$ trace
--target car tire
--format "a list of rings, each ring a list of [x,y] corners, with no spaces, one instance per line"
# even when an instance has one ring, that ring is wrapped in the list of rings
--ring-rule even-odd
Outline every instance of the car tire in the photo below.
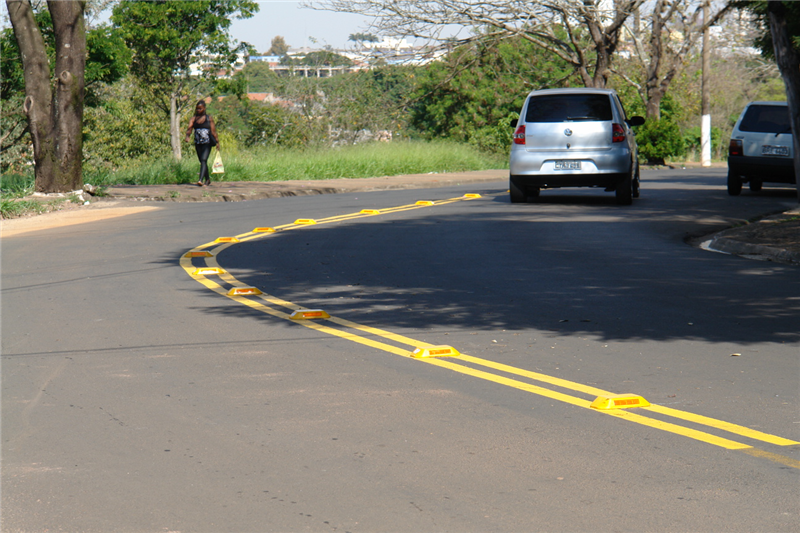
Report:
[[[633,196],[633,179],[630,173],[621,181],[616,185],[616,201],[617,205],[631,205]]]
[[[751,179],[749,183],[749,187],[750,191],[757,192],[762,190],[762,188],[763,184],[761,180]]]
[[[640,170],[637,162],[635,175],[633,179],[632,188],[632,198],[640,198]]]
[[[525,188],[525,186],[513,177],[511,177],[509,186],[510,198],[511,203],[527,203],[527,194]]]
[[[729,195],[733,196],[737,196],[741,193],[742,187],[742,181],[740,176],[729,169],[727,177],[727,190]]]

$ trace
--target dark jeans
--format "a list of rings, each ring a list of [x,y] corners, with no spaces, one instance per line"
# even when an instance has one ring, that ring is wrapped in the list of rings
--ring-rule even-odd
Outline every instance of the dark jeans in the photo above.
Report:
[[[203,183],[210,184],[210,177],[207,163],[211,152],[211,144],[195,144],[197,154],[200,164],[200,168],[199,181]]]

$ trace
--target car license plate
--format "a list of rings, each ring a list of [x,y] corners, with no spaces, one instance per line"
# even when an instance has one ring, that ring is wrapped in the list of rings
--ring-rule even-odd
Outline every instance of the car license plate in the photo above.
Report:
[[[555,161],[555,165],[554,170],[581,170],[581,161],[561,161]]]
[[[782,146],[762,145],[762,155],[766,155],[787,156],[789,155],[789,150],[787,146]]]

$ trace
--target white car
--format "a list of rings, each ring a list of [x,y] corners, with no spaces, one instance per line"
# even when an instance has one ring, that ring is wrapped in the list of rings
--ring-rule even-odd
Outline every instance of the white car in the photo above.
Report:
[[[760,191],[764,182],[791,184],[796,183],[796,179],[793,161],[793,140],[788,103],[771,101],[750,102],[745,108],[734,126],[729,146],[727,188],[729,195],[736,196],[741,193],[743,183],[749,183],[750,191]]]
[[[577,89],[553,89],[534,91],[529,94],[521,111],[519,120],[513,120],[511,125],[516,128],[510,153],[510,202],[526,202],[528,198],[539,196],[541,189],[565,187],[602,187],[607,191],[615,191],[617,204],[630,205],[633,198],[639,196],[639,166],[637,145],[632,127],[644,124],[644,118],[637,116],[628,119],[618,96],[614,90],[581,88]]]

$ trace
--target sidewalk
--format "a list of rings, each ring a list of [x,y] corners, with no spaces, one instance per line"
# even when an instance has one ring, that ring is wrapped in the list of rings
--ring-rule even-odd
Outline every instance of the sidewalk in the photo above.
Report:
[[[443,187],[476,183],[508,180],[508,170],[487,170],[464,172],[420,174],[373,178],[268,182],[214,182],[208,187],[200,187],[195,184],[169,185],[131,185],[112,187],[106,190],[106,196],[116,199],[172,201],[177,202],[206,202],[239,201],[279,197],[403,189],[418,189]]]

